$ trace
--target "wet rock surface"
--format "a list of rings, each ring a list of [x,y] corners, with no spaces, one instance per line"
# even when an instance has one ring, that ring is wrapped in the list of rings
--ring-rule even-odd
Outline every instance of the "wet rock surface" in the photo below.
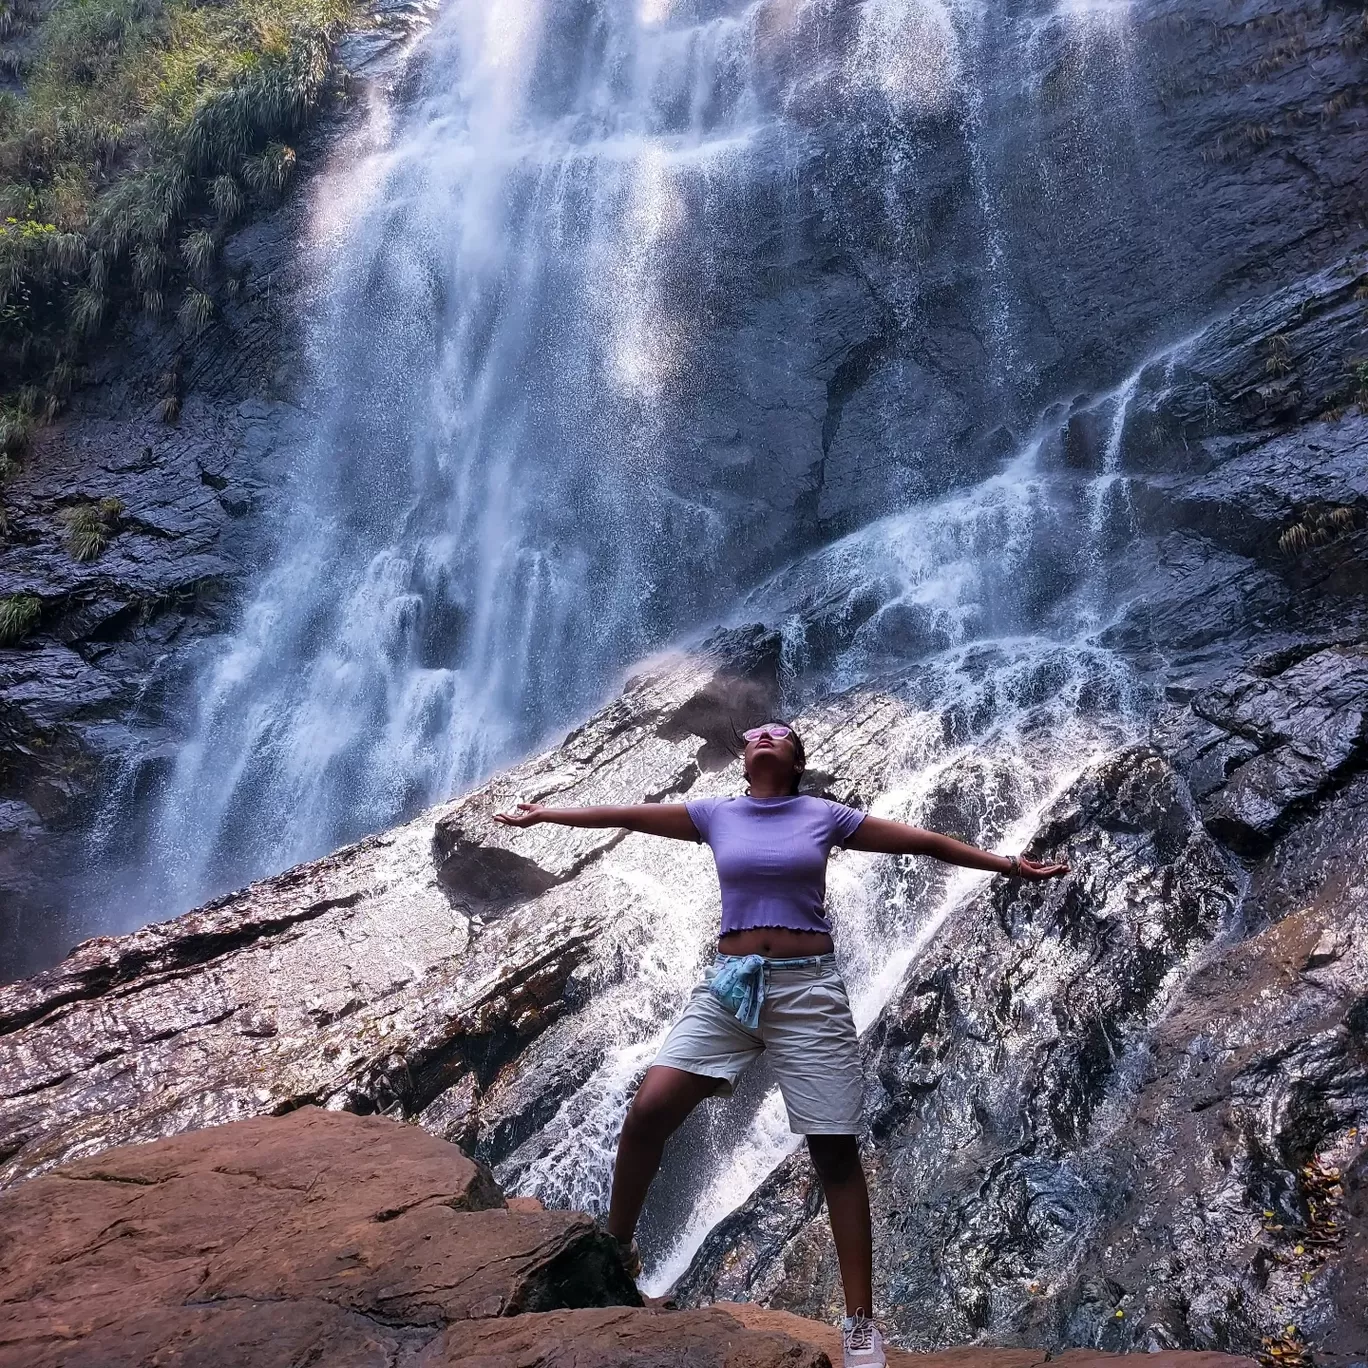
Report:
[[[1363,1034],[1368,971],[1364,892],[1367,828],[1359,704],[1363,656],[1357,648],[1306,649],[1288,659],[1259,661],[1175,711],[1156,734],[1157,747],[1119,755],[1084,777],[1044,820],[1032,849],[1069,859],[1075,871],[1057,886],[989,891],[952,913],[865,1041],[871,1092],[866,1157],[874,1199],[878,1288],[903,1343],[925,1346],[971,1338],[1157,1350],[1181,1345],[1288,1354],[1309,1343],[1321,1362],[1350,1365],[1368,1348],[1368,1305],[1362,1300],[1364,1146],[1368,1136],[1368,1057]],[[808,1314],[830,1313],[840,1292],[819,1189],[801,1153],[783,1164],[746,1204],[714,1230],[676,1290],[684,1302],[743,1296]],[[1279,784],[1255,807],[1247,766],[1297,765],[1303,785]]]
[[[724,718],[748,725],[769,710],[777,641],[757,630],[720,639],[714,653],[663,663],[632,682],[620,702],[552,752],[407,825],[128,937],[88,941],[55,969],[0,989],[0,1152],[4,1182],[125,1140],[150,1139],[196,1126],[288,1109],[307,1102],[409,1116],[497,1162],[558,1105],[549,1080],[520,1093],[518,1061],[564,1017],[588,1059],[600,1058],[610,1039],[586,1027],[582,1010],[624,976],[650,907],[632,907],[619,890],[654,859],[649,838],[545,826],[517,833],[488,820],[521,797],[570,804],[684,793],[695,785]],[[701,889],[710,874],[706,851],[680,846]],[[520,876],[492,898],[490,871],[500,858]],[[466,879],[450,852],[479,842]]]
[[[1151,740],[1096,763],[1046,809],[1030,849],[1072,861],[1068,879],[1036,888],[984,883],[939,925],[865,1038],[879,1302],[900,1342],[921,1349],[985,1338],[1006,1344],[1253,1352],[1287,1323],[1337,1366],[1361,1357],[1362,1159],[1368,1102],[1363,1033],[1368,970],[1361,956],[1366,787],[1356,747],[1360,652],[1312,645],[1286,659],[1263,659],[1171,710]],[[569,803],[729,791],[725,730],[772,711],[779,642],[762,628],[719,636],[707,653],[657,662],[561,747],[412,823],[132,936],[91,941],[56,969],[0,991],[0,1175],[21,1194],[73,1159],[95,1167],[110,1148],[313,1104],[406,1119],[492,1164],[510,1188],[546,1192],[558,1206],[607,1195],[545,1184],[575,1145],[613,1144],[591,1132],[621,1113],[593,1109],[593,1080],[639,1031],[641,1059],[615,1086],[631,1089],[656,1031],[676,1010],[677,972],[652,979],[654,956],[702,958],[717,914],[709,856],[694,846],[591,830],[498,828],[488,816],[519,798]],[[802,1153],[792,1156],[705,1240],[676,1293],[685,1303],[741,1299],[830,1320],[840,1312],[838,1280],[819,1189]],[[1271,748],[1296,744],[1326,766],[1327,781],[1289,805],[1269,852],[1253,860],[1223,845],[1222,784],[1209,785],[1212,717]],[[843,773],[847,799],[880,790],[906,702],[864,693],[829,700],[802,719],[815,762]],[[883,860],[872,866],[881,900],[913,917],[934,904],[922,872]],[[976,801],[950,772],[942,798],[947,824],[964,829]],[[660,879],[671,884],[670,916],[691,905],[673,940],[661,940]],[[687,1166],[715,1122],[703,1117],[669,1163]],[[610,1322],[592,1321],[583,1331],[596,1344]],[[679,1221],[667,1196],[654,1220]]]
[[[1054,16],[1033,29],[1030,72],[1006,66],[999,134],[974,150],[955,112],[898,116],[923,139],[912,213],[889,220],[881,140],[857,138],[838,175],[799,168],[798,230],[719,270],[700,388],[667,395],[659,421],[691,442],[680,497],[712,487],[724,524],[749,528],[738,577],[994,467],[1038,429],[1039,460],[1077,516],[1020,590],[1040,624],[1090,575],[1099,583],[1098,640],[1137,667],[1158,716],[1048,807],[1032,848],[1072,859],[1071,878],[1047,889],[976,888],[929,935],[866,1036],[879,1299],[901,1341],[916,1348],[971,1341],[1120,1350],[1229,1349],[1289,1363],[1308,1345],[1331,1368],[1368,1361],[1363,1290],[1368,1273],[1365,703],[1368,699],[1368,423],[1352,364],[1364,354],[1360,13],[1350,7],[1145,4],[1135,16],[1124,80]],[[822,575],[794,612],[814,674],[798,680],[774,632],[739,631],[689,658],[652,662],[564,744],[405,824],[129,936],[88,941],[57,966],[0,990],[0,1182],[22,1203],[119,1146],[315,1105],[408,1120],[564,1206],[601,1203],[597,1163],[658,1029],[679,1006],[677,969],[705,955],[717,908],[708,854],[606,832],[496,828],[489,815],[516,800],[619,802],[735,791],[731,733],[799,696],[813,763],[843,800],[877,803],[897,779],[896,738],[914,715],[921,627],[888,632],[862,686],[824,673],[880,607],[834,601]],[[84,841],[90,795],[135,752],[150,784],[181,739],[169,704],[197,637],[229,621],[292,449],[314,426],[299,397],[297,223],[288,207],[225,244],[238,292],[196,346],[142,323],[116,336],[72,406],[9,485],[0,593],[38,593],[39,630],[0,654],[0,962],[16,973],[53,959],[68,933],[51,915]],[[832,1345],[751,1309],[524,1314],[516,1336],[395,1288],[402,1324],[377,1311],[384,1287],[348,1301],[332,1268],[299,1266],[288,1305],[230,1260],[210,1307],[184,1281],[209,1255],[188,1245],[167,1255],[174,1317],[89,1335],[94,1364],[173,1332],[188,1364],[296,1353],[333,1335],[340,1362],[676,1362],[678,1343],[728,1364],[813,1363]],[[746,1298],[827,1317],[840,1308],[820,1189],[797,1154],[712,1233],[679,1286],[685,1299]],[[952,766],[930,807],[942,827],[994,843],[1004,830],[992,803]],[[963,254],[982,228],[976,177],[997,166],[1015,219],[993,281]],[[102,556],[84,565],[60,550],[60,511],[108,496],[123,503]],[[887,861],[873,875],[886,915],[915,927],[942,883]],[[352,42],[350,62],[393,71],[411,5]],[[1097,538],[1077,548],[1086,491],[1116,480]],[[671,1153],[684,1170],[725,1130],[702,1115]],[[1018,49],[1013,11],[974,61]],[[661,1194],[645,1244],[687,1215]],[[797,32],[774,64],[807,61],[820,34]],[[1105,173],[1136,164],[1135,148],[1166,151],[1121,183]],[[883,128],[885,94],[853,90]],[[114,1201],[129,1184],[97,1179],[82,1187]],[[1021,389],[1009,399],[987,381],[1007,367]],[[1113,387],[1136,365],[1116,430]],[[346,1206],[377,1240],[390,1223]],[[450,1220],[438,1198],[410,1219]],[[498,1203],[461,1219],[511,1220]],[[69,1335],[66,1309],[41,1334]]]
[[[1361,647],[1334,647],[1319,651],[1307,646],[1305,658],[1267,660],[1192,699],[1189,713],[1166,740],[1184,771],[1210,830],[1231,849],[1248,856],[1262,855],[1306,810],[1363,767],[1368,734],[1368,656]]]
[[[885,1297],[901,1333],[922,1336],[921,1346],[964,1340],[983,1330],[1001,1334],[1005,1298],[1028,1302],[1024,1284],[1045,1258],[1073,1254],[1101,1198],[1079,1152],[1101,1120],[1096,1114],[1119,1060],[1142,1041],[1182,975],[1235,915],[1238,883],[1188,802],[1179,777],[1157,752],[1140,750],[1121,754],[1083,777],[1047,815],[1031,849],[1074,867],[1065,880],[1035,888],[990,887],[947,921],[867,1038],[871,1181],[877,1196],[880,1253],[890,1262]],[[755,1231],[746,1207],[715,1229],[677,1290],[688,1301],[740,1295],[796,1309],[834,1306],[839,1295],[820,1199],[805,1159],[797,1155],[757,1193]],[[979,1265],[991,1249],[991,1270]]]
[[[42,606],[34,633],[0,649],[0,792],[14,816],[0,827],[0,961],[14,973],[30,971],[70,944],[73,932],[58,919],[73,868],[88,857],[83,842],[96,790],[114,779],[134,743],[151,754],[170,740],[156,703],[160,670],[198,637],[228,625],[244,561],[260,554],[255,517],[282,482],[289,451],[308,427],[308,416],[289,399],[296,345],[293,309],[301,284],[296,235],[300,205],[292,202],[272,219],[247,227],[225,245],[225,260],[241,284],[213,329],[197,342],[147,318],[123,323],[89,368],[89,381],[55,423],[39,430],[34,448],[4,485],[7,533],[0,549],[0,595],[33,594]],[[103,550],[91,561],[78,561],[64,543],[63,512],[107,499],[119,503]],[[162,405],[170,397],[178,404],[174,421],[164,421]]]

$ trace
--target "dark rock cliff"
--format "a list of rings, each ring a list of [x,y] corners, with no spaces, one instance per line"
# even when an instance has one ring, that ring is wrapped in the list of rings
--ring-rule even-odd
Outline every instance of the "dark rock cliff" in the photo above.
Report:
[[[1043,544],[1030,583],[1003,586],[1045,627],[1083,590],[1096,594],[1097,639],[1136,673],[1130,731],[1054,798],[1028,764],[1011,777],[1026,807],[1044,807],[1032,848],[1067,853],[1075,872],[1051,888],[972,887],[897,965],[887,995],[866,1035],[879,1297],[904,1342],[1220,1348],[1346,1366],[1366,1359],[1368,1014],[1364,872],[1368,841],[1368,502],[1363,225],[1362,10],[1347,5],[1136,5],[1111,50],[1027,6],[990,15],[973,51],[982,102],[907,105],[853,82],[838,109],[816,102],[795,200],[746,199],[734,221],[787,223],[710,271],[695,293],[707,338],[658,418],[689,446],[680,489],[707,488],[728,529],[753,528],[729,573],[745,585],[795,554],[920,496],[962,485],[1032,439],[1064,509],[1079,515],[1078,481],[1116,482],[1099,528]],[[0,1181],[13,1184],[113,1146],[311,1104],[404,1117],[495,1165],[502,1181],[570,1206],[600,1206],[613,1124],[711,934],[716,899],[705,854],[609,833],[497,829],[488,814],[519,797],[584,803],[730,791],[729,729],[791,703],[832,790],[868,805],[888,798],[897,776],[887,739],[917,715],[921,625],[868,592],[843,599],[811,557],[779,576],[785,632],[751,626],[638,670],[619,697],[552,750],[405,824],[129,936],[88,941],[62,963],[0,991]],[[5,955],[16,969],[55,958],[63,873],[76,863],[93,789],[172,749],[185,640],[223,624],[288,448],[309,421],[294,381],[289,215],[241,239],[242,300],[177,373],[171,342],[130,333],[12,486],[0,592],[37,591],[45,609],[38,633],[0,655]],[[835,1266],[810,1168],[796,1154],[708,1236],[678,1288],[684,1299],[751,1298],[823,1316],[836,1306]],[[672,1151],[680,1186],[658,1192],[642,1233],[657,1257],[739,1127],[706,1114]],[[834,881],[874,886],[879,917],[917,929],[939,885],[924,870],[839,856]],[[127,510],[103,558],[79,567],[55,551],[56,509],[72,497],[118,496]],[[1010,820],[952,765],[925,806],[946,827],[996,843]],[[797,24],[765,50],[776,89],[831,39],[830,29]],[[155,410],[167,384],[185,391],[179,428],[161,425]],[[837,667],[858,643],[872,662],[855,688]],[[1038,723],[1026,754],[1048,757],[1062,744]],[[747,1120],[762,1108],[760,1086],[735,1104]],[[736,618],[776,620],[757,597]],[[889,171],[914,144],[916,176]]]
[[[690,340],[680,377],[649,417],[665,481],[689,508],[701,493],[725,545],[721,562],[680,577],[656,611],[656,641],[725,613],[731,597],[812,544],[983,473],[1026,438],[1049,405],[1077,406],[1066,456],[1085,462],[1100,456],[1086,397],[1238,303],[1242,309],[1206,337],[1154,438],[1188,474],[1193,432],[1225,431],[1295,422],[1346,407],[1359,389],[1349,366],[1362,352],[1360,280],[1363,16],[1354,6],[1314,3],[1181,6],[1147,1],[1116,14],[1015,3],[958,30],[929,11],[898,9],[888,39],[901,59],[834,71],[835,53],[864,54],[860,7],[816,5],[765,19],[754,79],[757,100],[784,106],[792,149],[738,184],[716,183],[703,219],[718,252],[685,237],[660,247],[660,296],[671,301]],[[8,489],[11,529],[0,556],[0,593],[34,593],[43,605],[37,632],[0,653],[0,974],[49,964],[77,935],[109,926],[95,891],[70,888],[69,872],[137,847],[139,813],[182,733],[194,639],[231,621],[244,565],[259,565],[269,538],[262,515],[312,420],[307,366],[300,359],[299,205],[228,243],[219,322],[194,346],[144,326],[121,330],[94,359],[87,384]],[[1116,640],[1163,657],[1213,639],[1211,596],[1271,595],[1270,612],[1287,614],[1289,590],[1329,620],[1354,596],[1352,566],[1324,581],[1337,606],[1275,571],[1249,572],[1249,536],[1278,534],[1287,506],[1244,507],[1242,447],[1205,451],[1242,512],[1227,520],[1218,493],[1192,495],[1175,532],[1163,480],[1151,479],[1134,528],[1160,545],[1166,583],[1147,586]],[[59,511],[70,502],[117,497],[125,508],[104,556],[83,567],[59,550]],[[348,39],[342,57],[352,68],[381,71],[415,6],[380,6],[374,30]],[[572,6],[552,17],[566,43],[582,41],[586,15]],[[411,814],[412,807],[352,822],[353,834]],[[182,405],[175,427],[157,418],[169,395]],[[1254,365],[1220,328],[1241,330]],[[1150,575],[1151,556],[1137,556],[1131,581]],[[609,426],[634,428],[642,415],[612,414]],[[317,166],[335,143],[325,136],[309,155]],[[122,899],[129,922],[153,910]],[[662,566],[677,572],[665,528]],[[604,661],[604,688],[625,660]]]
[[[1077,871],[1061,886],[1021,893],[987,890],[950,914],[866,1039],[872,1092],[869,1139],[880,1290],[906,1343],[984,1338],[1129,1347],[1198,1344],[1297,1354],[1308,1341],[1328,1363],[1356,1363],[1368,1349],[1361,1285],[1368,1060],[1361,1020],[1368,968],[1363,958],[1364,773],[1368,763],[1364,462],[1368,423],[1355,411],[1306,422],[1331,404],[1339,363],[1362,339],[1356,263],[1345,263],[1251,304],[1141,375],[1127,412],[1119,464],[1129,477],[1126,516],[1113,531],[1115,583],[1128,604],[1106,637],[1153,670],[1164,697],[1144,748],[1113,756],[1047,814],[1032,847],[1069,858]],[[686,1301],[740,1296],[813,1314],[837,1307],[840,1287],[813,1173],[797,1154],[709,1236],[677,1289]],[[1086,410],[1063,417],[1059,443],[1072,460],[1097,457]],[[1275,337],[1295,347],[1297,360],[1275,376],[1266,361]]]

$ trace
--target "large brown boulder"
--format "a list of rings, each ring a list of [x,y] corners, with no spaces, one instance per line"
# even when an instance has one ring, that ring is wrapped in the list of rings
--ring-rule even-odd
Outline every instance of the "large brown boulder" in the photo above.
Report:
[[[653,1307],[562,1311],[521,1317],[512,1322],[487,1320],[453,1325],[417,1360],[420,1368],[608,1368],[830,1368],[832,1358],[814,1341],[765,1324],[763,1311],[751,1329],[722,1307],[677,1311]],[[790,1316],[800,1328],[811,1324]]]
[[[581,1213],[509,1210],[488,1172],[448,1144],[410,1125],[306,1107],[279,1118],[260,1118],[121,1148],[64,1167],[0,1195],[0,1364],[7,1368],[117,1368],[148,1363],[286,1365],[310,1345],[322,1351],[312,1361],[334,1364],[389,1363],[404,1346],[416,1348],[455,1320],[565,1307],[641,1304],[612,1243]]]
[[[418,1368],[655,1368],[827,1368],[841,1363],[840,1333],[835,1326],[748,1304],[722,1303],[685,1312],[658,1308],[569,1310],[520,1317],[515,1321],[464,1321],[453,1325],[417,1359]],[[1051,1360],[1044,1350],[979,1346],[926,1354],[889,1350],[889,1368],[1045,1368],[1047,1361],[1063,1368],[1120,1368],[1117,1356],[1089,1350],[1072,1350]],[[1145,1368],[1253,1368],[1251,1361],[1216,1353],[1167,1352],[1145,1357]]]

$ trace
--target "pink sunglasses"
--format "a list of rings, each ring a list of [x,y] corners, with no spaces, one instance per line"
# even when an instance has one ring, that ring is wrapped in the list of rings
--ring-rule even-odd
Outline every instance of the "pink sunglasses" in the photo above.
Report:
[[[746,730],[743,734],[743,739],[748,742],[756,740],[762,736],[767,736],[773,740],[783,739],[792,735],[792,729],[786,726],[777,724],[771,725],[767,725]]]

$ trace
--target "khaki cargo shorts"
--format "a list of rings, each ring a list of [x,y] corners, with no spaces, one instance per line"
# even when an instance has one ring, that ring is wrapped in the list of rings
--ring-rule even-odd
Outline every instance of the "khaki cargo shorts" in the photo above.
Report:
[[[800,967],[771,969],[757,1030],[748,1029],[708,989],[714,969],[710,966],[679,1020],[673,1026],[653,1063],[724,1081],[720,1095],[730,1095],[741,1074],[762,1052],[767,1052],[781,1090],[791,1131],[800,1135],[859,1135],[863,1094],[863,1072],[857,1034],[845,986],[832,961],[825,960]]]

